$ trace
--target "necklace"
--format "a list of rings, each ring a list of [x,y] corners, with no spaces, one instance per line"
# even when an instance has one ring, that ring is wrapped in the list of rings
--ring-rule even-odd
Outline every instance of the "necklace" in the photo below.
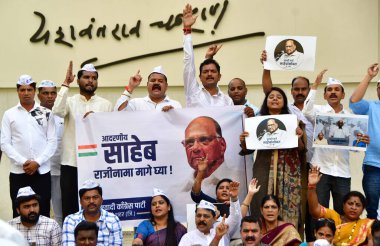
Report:
[[[345,245],[349,245],[350,241],[351,242],[353,234],[356,228],[358,220],[357,219],[351,231],[348,239],[346,243],[341,242],[343,243],[341,244],[342,246]],[[341,240],[341,236],[340,235],[342,224],[340,227],[339,225],[338,232],[338,242],[342,241]]]

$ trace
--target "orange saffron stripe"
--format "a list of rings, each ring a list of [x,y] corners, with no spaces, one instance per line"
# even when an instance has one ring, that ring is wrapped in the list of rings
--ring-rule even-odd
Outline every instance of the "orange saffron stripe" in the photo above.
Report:
[[[78,149],[90,149],[97,148],[97,145],[95,144],[91,145],[84,145],[78,146]]]

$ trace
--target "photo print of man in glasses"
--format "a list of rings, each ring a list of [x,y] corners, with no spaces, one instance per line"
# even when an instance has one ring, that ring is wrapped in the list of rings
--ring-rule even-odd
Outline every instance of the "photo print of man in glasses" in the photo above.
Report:
[[[185,147],[188,163],[193,170],[194,168],[194,173],[192,173],[192,177],[186,185],[183,191],[190,191],[193,184],[193,179],[197,176],[199,163],[207,160],[207,165],[205,168],[203,177],[204,181],[203,182],[211,185],[215,185],[228,173],[228,169],[224,163],[224,156],[227,146],[226,142],[222,135],[222,131],[218,122],[212,118],[207,116],[201,116],[192,120],[185,129],[185,138],[182,142],[183,146]]]

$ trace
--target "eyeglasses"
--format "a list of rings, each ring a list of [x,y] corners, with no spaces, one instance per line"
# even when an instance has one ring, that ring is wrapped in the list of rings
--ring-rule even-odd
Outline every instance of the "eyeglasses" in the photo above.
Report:
[[[222,137],[218,136],[203,136],[196,138],[190,138],[186,139],[181,142],[185,148],[190,148],[194,146],[195,142],[197,142],[202,145],[205,146],[206,146],[215,139],[220,138]]]

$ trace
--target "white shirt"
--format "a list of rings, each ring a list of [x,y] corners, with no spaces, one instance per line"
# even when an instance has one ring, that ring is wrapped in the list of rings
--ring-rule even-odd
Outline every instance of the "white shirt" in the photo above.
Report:
[[[23,165],[27,160],[35,160],[40,166],[37,171],[41,174],[44,174],[50,172],[50,164],[49,160],[53,155],[55,151],[57,143],[55,132],[55,122],[51,110],[41,106],[36,102],[29,112],[19,103],[5,112],[3,116],[1,134],[1,149],[7,155],[11,162],[11,173],[20,174],[24,174]]]
[[[64,125],[64,119],[58,116],[54,115],[55,122],[55,126],[57,139],[57,146],[56,150],[54,154],[51,158],[50,160],[51,170],[51,175],[55,176],[59,176],[60,174],[61,157],[62,153],[62,141]]]
[[[153,102],[150,98],[151,97],[147,96],[143,98],[135,98],[130,100],[127,105],[122,111],[130,111],[157,110],[161,111],[163,107],[168,106],[173,106],[173,108],[182,108],[181,104],[177,101],[171,99],[167,96],[161,101],[157,103]],[[115,105],[114,110],[117,111],[121,104],[128,100],[130,98],[123,95],[118,99],[118,100]]]
[[[62,86],[57,96],[55,103],[53,107],[53,113],[63,118],[64,118],[63,152],[62,157],[61,164],[75,167],[77,166],[76,159],[76,148],[75,144],[76,140],[75,129],[75,119],[78,114],[83,117],[85,113],[90,111],[97,112],[112,112],[112,104],[107,100],[96,95],[92,96],[88,101],[83,95],[77,94],[71,97],[68,97],[69,88]]]
[[[284,53],[277,61],[277,64],[286,69],[291,69],[299,66],[302,62],[303,56],[304,54],[296,50],[291,54]]]
[[[230,215],[226,218],[226,222],[229,226],[228,232],[223,236],[219,242],[218,246],[228,246],[232,237],[234,233],[238,229],[241,218],[241,213],[239,201],[238,200],[235,202],[230,201]],[[208,246],[216,235],[216,226],[221,222],[215,223],[211,229],[209,234],[204,234],[197,229],[189,232],[184,235],[181,239],[179,246],[190,246],[195,245]]]
[[[349,151],[345,150],[322,148],[314,148],[314,154],[311,163],[320,167],[322,173],[337,177],[351,178],[350,172],[349,157]],[[335,113],[334,109],[328,104],[324,105],[314,105],[316,93],[316,90],[310,90],[308,97],[305,101],[305,105],[303,111],[304,114],[308,120],[314,123],[316,117],[316,113]],[[344,109],[337,114],[349,114],[349,111]]]
[[[196,70],[195,65],[193,47],[191,34],[184,35],[184,42],[183,46],[184,52],[184,85],[186,100],[186,107],[200,107],[219,106],[223,106],[234,105],[232,99],[227,95],[222,92],[218,86],[218,90],[217,94],[211,95],[202,85],[197,83],[196,76]]]
[[[300,109],[293,104],[288,104],[288,108],[291,113],[297,115],[298,120],[300,120],[305,124],[305,128],[307,139],[307,146],[306,159],[308,163],[310,163],[313,155],[314,149],[312,148],[313,142],[314,127],[312,122],[307,119],[304,115]]]
[[[330,137],[337,138],[346,138],[350,136],[349,129],[348,131],[347,127],[343,126],[341,129],[337,126],[332,126],[330,130]]]
[[[261,143],[265,146],[270,147],[274,147],[278,146],[285,141],[284,136],[285,134],[286,136],[286,131],[285,131],[281,129],[277,128],[274,132],[270,133],[272,132],[267,131],[264,135],[261,140]]]

